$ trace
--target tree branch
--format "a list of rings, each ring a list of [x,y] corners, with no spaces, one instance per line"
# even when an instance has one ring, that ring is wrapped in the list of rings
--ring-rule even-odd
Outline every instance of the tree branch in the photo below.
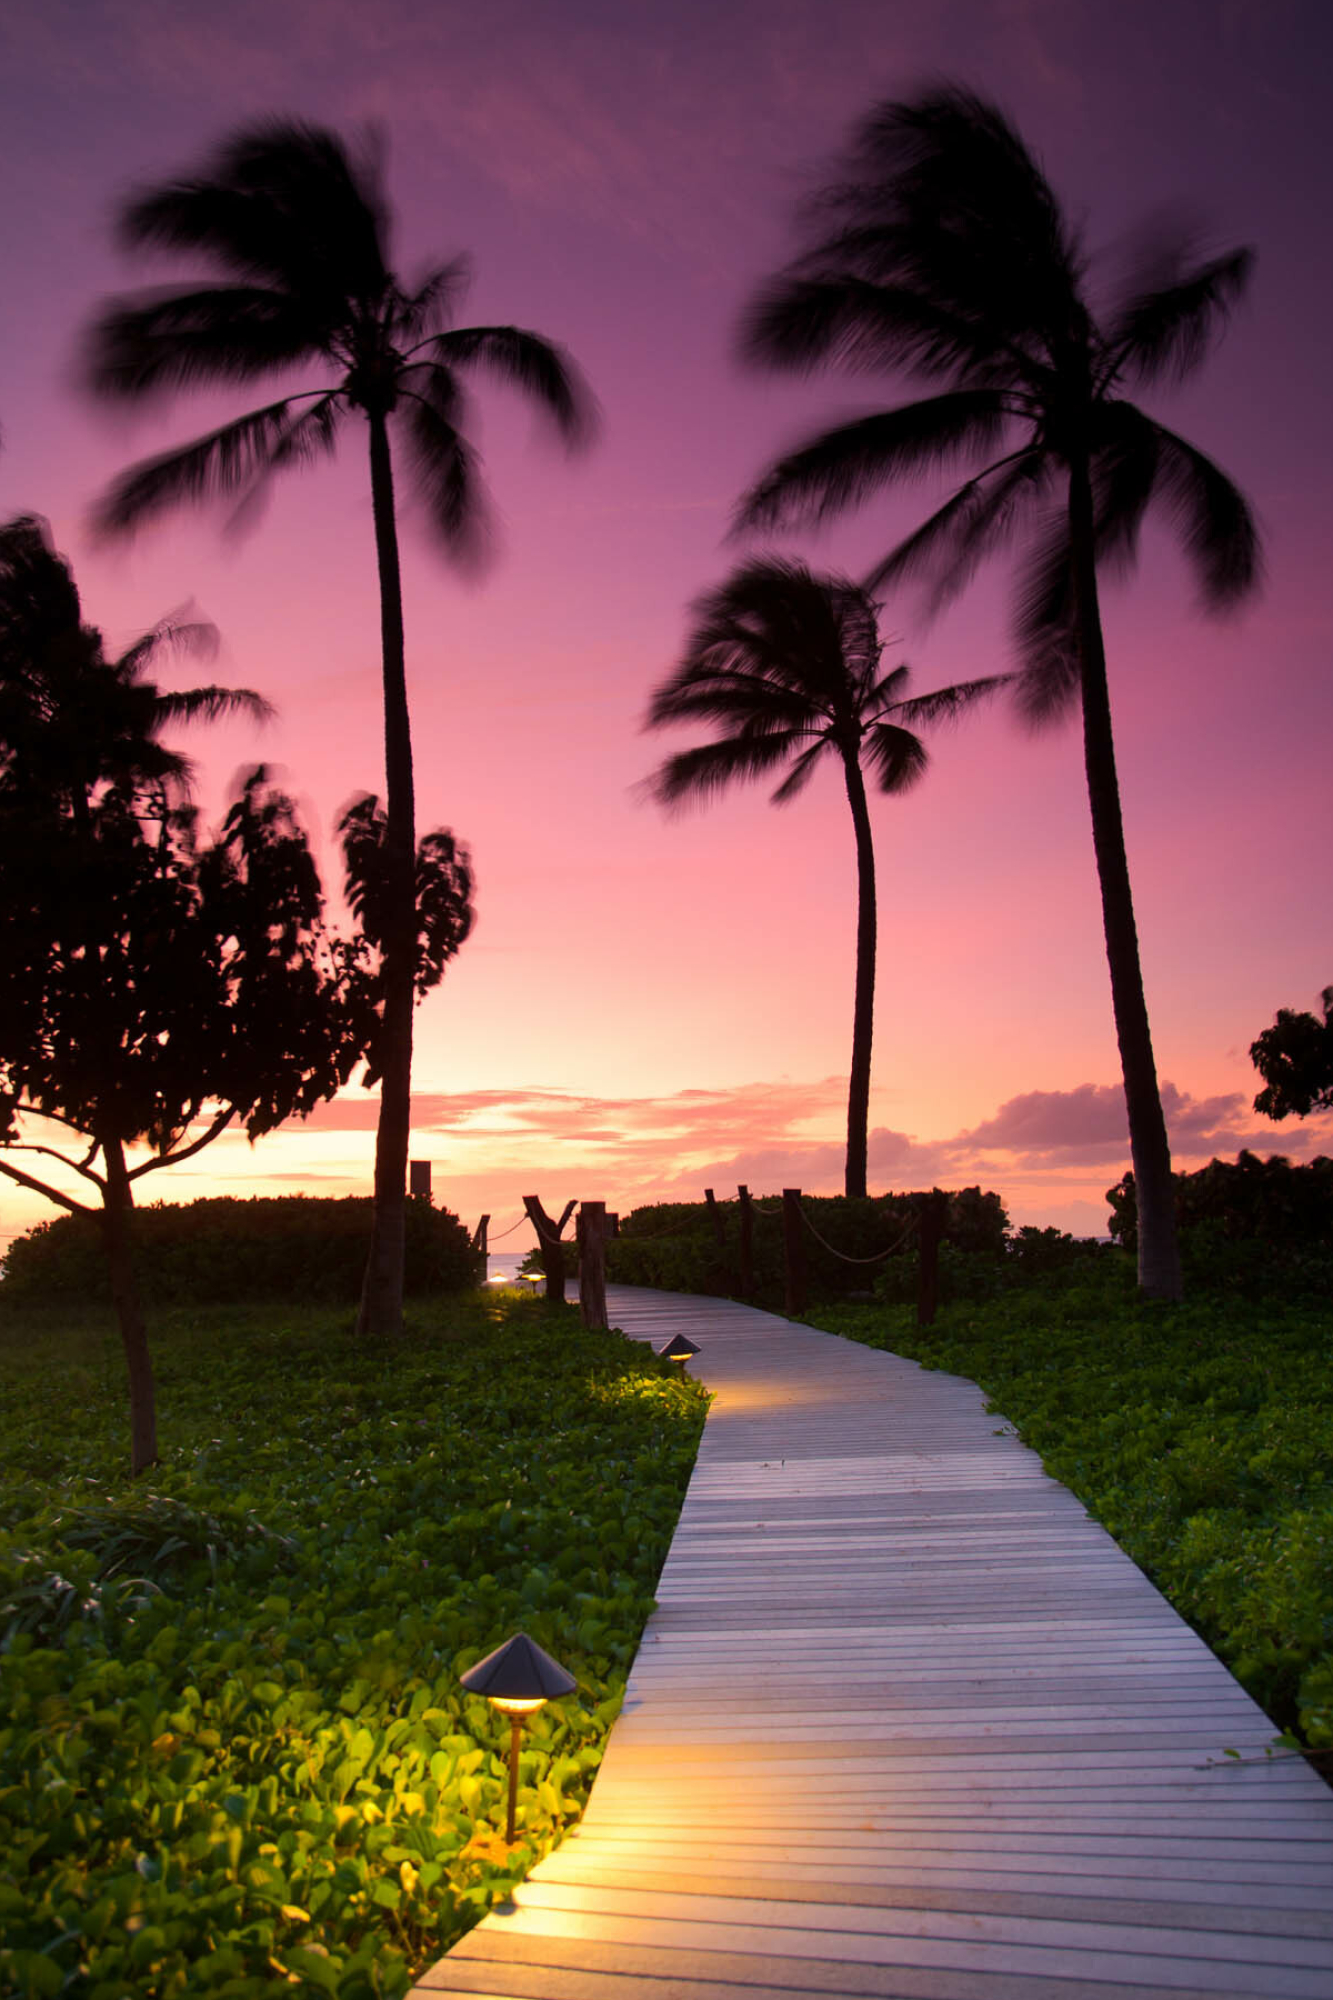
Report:
[[[206,1131],[197,1139],[179,1150],[170,1149],[151,1158],[128,1172],[127,1179],[133,1181],[154,1170],[180,1162],[197,1153],[219,1136],[236,1115],[234,1108],[218,1113]]]
[[[85,1204],[65,1195],[0,1159],[0,1172],[18,1184],[40,1194],[71,1212],[91,1215],[98,1212]]]

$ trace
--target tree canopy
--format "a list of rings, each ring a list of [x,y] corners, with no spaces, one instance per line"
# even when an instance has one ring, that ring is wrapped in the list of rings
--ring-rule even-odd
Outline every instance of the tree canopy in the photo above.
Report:
[[[1277,1121],[1292,1115],[1304,1117],[1317,1110],[1333,1108],[1333,985],[1322,991],[1322,1022],[1314,1013],[1280,1009],[1272,1026],[1261,1033],[1251,1046],[1250,1055],[1266,1086],[1254,1099],[1254,1109]]]

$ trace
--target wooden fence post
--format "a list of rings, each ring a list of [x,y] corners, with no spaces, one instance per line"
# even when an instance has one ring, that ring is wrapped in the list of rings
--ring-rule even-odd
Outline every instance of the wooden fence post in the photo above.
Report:
[[[488,1227],[490,1216],[489,1213],[481,1215],[470,1247],[475,1251],[479,1252],[483,1263],[483,1273],[488,1255]]]
[[[714,1190],[709,1188],[704,1190],[708,1215],[712,1225],[719,1253],[724,1253],[726,1245],[724,1219],[715,1198]]]
[[[917,1325],[928,1326],[934,1324],[938,1303],[938,1278],[939,1246],[947,1230],[948,1196],[934,1189],[923,1201],[919,1226],[919,1276],[917,1314]]]
[[[567,1202],[558,1222],[547,1216],[538,1197],[524,1195],[522,1199],[525,1210],[537,1233],[538,1247],[545,1279],[545,1298],[563,1303],[565,1298],[565,1274],[563,1250],[559,1240],[576,1203],[573,1199]]]
[[[592,1330],[607,1330],[605,1279],[607,1214],[605,1202],[586,1201],[581,1204],[578,1221],[580,1252],[580,1308],[583,1324]]]
[[[782,1189],[785,1286],[785,1311],[789,1317],[798,1317],[804,1312],[806,1303],[806,1271],[799,1189]]]
[[[751,1298],[755,1291],[753,1264],[753,1213],[748,1185],[738,1185],[739,1219],[739,1290],[742,1298]]]

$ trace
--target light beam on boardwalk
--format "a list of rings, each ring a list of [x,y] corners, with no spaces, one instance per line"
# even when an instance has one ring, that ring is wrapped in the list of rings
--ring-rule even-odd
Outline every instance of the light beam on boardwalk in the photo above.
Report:
[[[737,1304],[610,1287],[610,1322],[656,1346],[681,1331],[703,1350],[691,1368],[717,1395],[629,1688],[583,1823],[516,1893],[424,1976],[416,1994],[489,1994],[497,2000],[852,2000],[1115,2000],[1330,2000],[1333,1995],[1333,1795],[1296,1753],[1270,1752],[1274,1726],[1108,1536],[990,1412],[974,1385]]]

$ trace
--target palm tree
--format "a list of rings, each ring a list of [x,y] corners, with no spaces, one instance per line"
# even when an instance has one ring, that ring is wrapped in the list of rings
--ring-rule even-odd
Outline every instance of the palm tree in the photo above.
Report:
[[[192,443],[131,468],[111,487],[98,512],[104,530],[123,533],[179,501],[232,494],[244,509],[273,472],[332,451],[350,413],[366,420],[380,596],[388,843],[393,894],[385,914],[383,1071],[376,1147],[374,1232],[359,1316],[362,1332],[387,1335],[401,1325],[404,1200],[409,1137],[415,920],[415,813],[391,433],[403,439],[434,535],[456,559],[476,557],[484,539],[485,505],[477,458],[467,439],[465,377],[480,369],[526,391],[572,444],[590,428],[591,405],[568,358],[546,340],[514,326],[458,327],[450,323],[468,282],[463,259],[438,267],[409,291],[390,268],[388,214],[376,162],[352,157],[335,133],[283,120],[250,127],[227,140],[198,177],[171,183],[129,201],[119,220],[127,244],[204,255],[217,278],[109,302],[90,331],[87,375],[106,396],[130,400],[207,382],[244,383],[318,360],[330,366],[330,379],[222,425]]]
[[[694,602],[694,622],[681,663],[653,695],[647,718],[648,728],[702,720],[719,726],[715,739],[669,757],[645,783],[647,792],[669,808],[713,795],[735,781],[765,777],[787,767],[771,801],[784,806],[802,791],[822,757],[841,764],[855,834],[858,888],[855,993],[845,1177],[846,1195],[865,1197],[877,930],[874,854],[865,773],[881,793],[901,794],[921,780],[929,761],[926,748],[909,724],[945,718],[1002,684],[1002,677],[967,683],[908,699],[909,668],[901,665],[881,675],[877,607],[867,593],[845,577],[813,574],[803,563],[770,557],[751,560]]]
[[[1130,566],[1147,510],[1162,507],[1179,533],[1209,608],[1233,606],[1259,579],[1258,533],[1241,493],[1205,455],[1125,398],[1125,386],[1183,377],[1197,366],[1251,269],[1247,250],[1202,259],[1183,235],[1146,240],[1117,300],[1100,320],[1089,303],[1086,258],[1037,162],[999,109],[963,88],[940,87],[912,101],[879,105],[860,128],[844,176],[816,208],[810,248],[754,301],[742,330],[745,353],[762,364],[805,370],[827,363],[907,373],[941,385],[940,393],[859,418],[813,438],[775,462],[740,503],[739,523],[758,529],[829,516],[902,478],[959,461],[984,462],[935,513],[872,571],[868,589],[915,574],[929,579],[936,604],[963,587],[981,561],[1022,527],[1031,534],[1016,595],[1019,711],[1035,726],[1081,709],[1086,772],[1139,1210],[1139,1285],[1152,1296],[1180,1297],[1170,1158],[1146,1011],[1121,817],[1098,594],[1098,569]]]
[[[260,722],[272,717],[271,706],[254,691],[211,686],[168,692],[145,677],[148,666],[165,652],[212,659],[219,639],[213,624],[173,614],[136,640],[118,657],[108,660],[101,631],[84,623],[78,590],[67,562],[55,552],[48,522],[29,514],[0,525],[0,786],[50,806],[61,804],[76,818],[84,815],[95,789],[107,786],[128,792],[145,785],[165,785],[184,801],[193,769],[187,758],[159,742],[160,729],[174,722],[207,721],[238,712]]]

